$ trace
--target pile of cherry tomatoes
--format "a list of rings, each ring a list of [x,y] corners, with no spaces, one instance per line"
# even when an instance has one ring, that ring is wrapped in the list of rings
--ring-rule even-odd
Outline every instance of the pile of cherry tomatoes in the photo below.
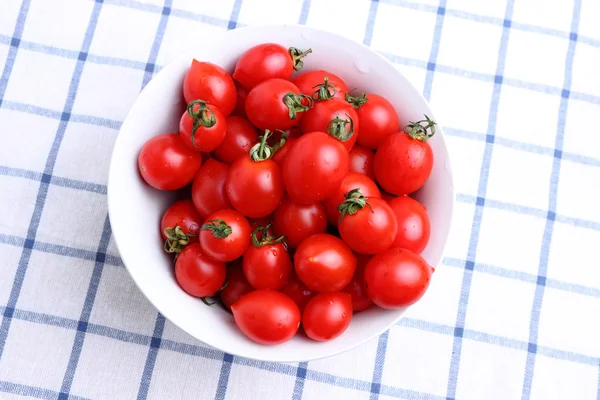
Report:
[[[175,277],[182,290],[210,305],[219,301],[232,313],[238,327],[247,337],[262,344],[278,344],[293,338],[301,324],[307,336],[318,341],[331,340],[346,331],[354,314],[375,305],[387,309],[406,307],[420,299],[428,287],[433,269],[419,254],[429,241],[430,225],[425,207],[408,195],[422,187],[431,173],[434,155],[427,141],[435,132],[435,122],[428,118],[400,127],[397,112],[388,100],[374,93],[351,94],[343,80],[329,71],[315,70],[293,75],[303,67],[303,58],[310,53],[268,42],[249,49],[238,59],[233,75],[213,63],[193,60],[183,82],[183,96],[187,105],[180,121],[179,132],[161,134],[148,140],[139,153],[138,165],[142,178],[157,190],[191,189],[191,194],[167,208],[160,225],[165,251],[175,254]]]

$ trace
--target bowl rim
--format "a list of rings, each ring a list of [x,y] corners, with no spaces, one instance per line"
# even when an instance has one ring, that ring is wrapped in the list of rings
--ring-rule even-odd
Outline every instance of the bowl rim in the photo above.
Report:
[[[322,355],[308,358],[299,358],[295,357],[275,360],[268,357],[256,356],[251,356],[226,349],[222,346],[209,340],[200,339],[193,333],[174,322],[170,318],[152,298],[129,267],[121,252],[119,243],[124,243],[124,237],[114,229],[113,218],[117,195],[115,194],[111,184],[118,172],[114,166],[117,164],[115,150],[124,139],[121,133],[128,120],[135,112],[139,105],[138,100],[142,95],[146,91],[156,83],[156,77],[170,67],[183,61],[194,58],[193,52],[186,52],[174,58],[161,68],[141,91],[124,119],[119,129],[119,133],[114,143],[109,166],[109,171],[107,183],[107,192],[108,214],[115,245],[125,268],[137,287],[151,305],[166,319],[199,342],[219,351],[239,357],[267,362],[290,363],[317,360],[326,358],[343,353],[358,347],[371,340],[382,335],[390,329],[404,317],[404,312],[398,315],[398,317],[372,334],[334,351],[324,351]],[[405,79],[412,91],[411,96],[417,97],[432,111],[431,116],[435,115],[429,102],[423,95],[392,62],[370,47],[360,42],[337,33],[298,24],[263,24],[259,25],[245,26],[221,32],[220,35],[240,34],[240,31],[293,28],[305,30],[317,34],[328,35],[342,41],[364,48],[373,55],[391,66]],[[441,249],[439,264],[441,264],[448,247],[448,239],[453,226],[456,195],[454,184],[454,175],[452,169],[452,162],[442,126],[438,123],[436,133],[443,145],[445,152],[445,168],[450,176],[451,202],[448,206],[450,211],[450,220],[447,234]],[[435,265],[436,270],[439,265]]]

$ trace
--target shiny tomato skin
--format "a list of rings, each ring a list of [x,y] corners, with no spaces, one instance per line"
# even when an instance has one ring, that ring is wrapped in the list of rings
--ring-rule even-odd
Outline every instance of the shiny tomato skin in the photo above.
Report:
[[[383,200],[379,198],[367,198],[368,205],[358,211],[354,214],[346,214],[341,220],[338,226],[339,232],[341,237],[348,246],[354,251],[360,254],[377,254],[386,250],[391,246],[396,238],[398,230],[398,224],[394,213],[388,204]]]
[[[144,181],[154,188],[161,190],[176,190],[182,188],[191,182],[202,164],[202,158],[200,154],[188,148],[180,138],[180,134],[171,133],[169,134],[162,134],[151,138],[144,144],[138,156],[138,168]]]
[[[280,79],[271,79],[263,82],[254,87],[248,94],[246,99],[245,108],[248,118],[253,125],[262,130],[268,129],[274,131],[278,129],[283,130],[290,129],[300,122],[305,112],[298,111],[293,119],[289,114],[289,109],[284,102],[284,97],[289,93],[300,95],[299,89],[289,81]]]
[[[236,64],[233,76],[234,79],[247,89],[251,89],[260,83],[269,79],[278,78],[288,80],[291,78],[294,71],[294,66],[293,61],[288,49],[278,44],[272,43],[264,43],[251,48],[241,55]]]
[[[201,227],[199,239],[202,249],[208,256],[218,261],[225,262],[229,262],[241,257],[250,245],[251,239],[251,230],[250,225],[245,217],[235,210],[225,209],[216,212],[210,215],[204,222],[203,226],[212,226],[211,221],[222,221],[231,228],[231,233],[225,237],[218,237],[217,232],[206,228]],[[215,222],[218,226],[223,225]]]
[[[328,124],[337,117],[343,120],[352,120],[353,124],[353,132],[351,136],[347,138],[335,138],[343,144],[347,151],[350,151],[356,142],[359,135],[359,120],[356,112],[350,104],[344,101],[337,99],[316,102],[312,108],[306,112],[300,123],[301,130],[305,133],[318,131],[323,132],[328,132]],[[346,127],[348,134],[350,133],[350,123]]]
[[[227,268],[227,285],[221,290],[219,292],[220,299],[227,309],[230,309],[231,305],[247,294],[255,290],[246,279],[242,267],[241,258],[232,263]]]
[[[272,157],[273,160],[282,167],[285,159],[286,158],[289,151],[294,144],[297,140],[297,138],[291,137],[289,137],[281,148],[278,149]]]
[[[400,127],[397,113],[392,104],[387,100],[379,95],[371,94],[366,94],[368,101],[357,109],[358,118],[361,125],[361,134],[357,141],[361,145],[370,149],[376,149],[388,136],[398,132]]]
[[[374,181],[365,175],[355,172],[348,172],[341,184],[333,195],[323,202],[329,223],[333,226],[338,226],[339,221],[341,214],[338,209],[338,206],[344,202],[347,193],[354,189],[360,189],[362,195],[368,198],[375,197],[380,198],[381,194],[379,189]]]
[[[236,89],[234,81],[228,73],[221,67],[208,62],[201,62],[194,59],[184,78],[183,89],[184,97],[187,105],[194,100],[203,100],[210,104],[215,106],[226,116],[232,112],[236,104]]]
[[[280,290],[284,285],[291,273],[293,268],[290,257],[284,245],[280,243],[274,244],[267,244],[257,247],[253,245],[249,247],[244,254],[243,259],[243,268],[244,274],[249,283],[256,289],[265,289]]]
[[[177,226],[181,227],[184,234],[193,236],[188,237],[191,244],[198,241],[199,230],[202,222],[202,219],[195,208],[193,202],[190,200],[186,199],[184,200],[180,200],[172,204],[164,213],[161,219],[160,230],[163,240],[167,239],[164,233],[166,228],[174,228]]]
[[[181,117],[179,127],[182,140],[190,149],[200,152],[210,152],[216,149],[223,141],[226,135],[227,130],[227,126],[225,117],[218,108],[209,105],[205,112],[209,114],[213,113],[216,122],[212,127],[198,126],[194,132],[193,128],[194,120],[186,109]],[[194,136],[192,140],[192,135]]]
[[[248,156],[244,156],[234,162],[229,171],[226,183],[226,192],[231,203],[235,209],[247,217],[254,218],[259,218],[267,216],[274,212],[284,195],[284,189],[281,170],[278,164],[270,158],[262,161],[254,161]]]
[[[357,258],[358,262],[356,271],[352,280],[342,291],[351,295],[353,312],[363,311],[371,307],[373,303],[369,297],[367,291],[364,281],[364,272],[367,264],[371,257],[372,256],[357,254]]]
[[[248,154],[252,146],[256,143],[258,136],[256,129],[250,122],[243,118],[236,116],[229,116],[226,120],[226,134],[222,142],[213,152],[215,157],[227,164],[231,165],[239,158]]]
[[[297,248],[303,240],[315,234],[321,233],[325,233],[327,228],[327,220],[324,206],[320,203],[301,204],[293,202],[289,196],[285,196],[273,216],[273,227],[274,231],[277,236],[285,236],[285,241],[290,248]]]
[[[357,261],[356,257],[349,248],[341,239],[329,234],[316,234],[304,240],[298,247],[294,256],[294,260],[295,270],[298,277],[309,289],[318,292],[333,292],[341,290],[351,281],[356,269]]]
[[[368,295],[378,307],[389,309],[396,309],[410,306],[419,300],[424,294],[428,288],[433,270],[421,256],[409,250],[394,247],[373,257],[366,266],[364,277]]]
[[[347,150],[340,142],[323,132],[312,132],[301,136],[290,149],[284,161],[282,171],[285,188],[293,201],[300,203],[316,203],[331,197],[339,187],[349,168],[349,158]]]
[[[213,213],[220,210],[232,208],[225,190],[225,183],[229,169],[229,166],[215,159],[209,159],[200,169],[197,174],[192,185],[192,200],[196,209],[203,220]]]
[[[288,296],[296,303],[300,310],[302,312],[310,299],[316,295],[316,293],[307,288],[305,284],[300,281],[294,272],[292,272],[282,289],[280,291]]]
[[[345,82],[338,76],[330,72],[323,70],[313,70],[311,71],[304,72],[295,77],[292,81],[301,91],[303,93],[314,98],[313,94],[318,88],[314,86],[324,83],[325,76],[328,78],[328,83],[336,88],[334,97],[343,101],[345,100],[345,95],[348,91],[348,88]]]
[[[322,293],[318,294],[309,301],[302,314],[302,322],[304,330],[308,337],[316,341],[326,341],[331,340],[341,335],[348,327],[351,321],[353,313],[351,297],[348,293],[337,292],[331,293]]]
[[[294,301],[283,293],[271,290],[256,290],[244,296],[231,306],[236,324],[245,335],[252,340],[261,344],[270,345],[280,344],[289,340],[295,335],[299,327],[301,318],[300,310]]]
[[[209,257],[202,250],[200,244],[197,243],[186,246],[178,255],[175,265],[175,273],[176,279],[181,288],[187,293],[196,297],[205,297],[215,295],[225,282],[226,278],[226,267],[225,263],[217,261]]]
[[[418,254],[421,253],[428,243],[431,231],[429,218],[425,207],[416,200],[407,196],[399,196],[387,202],[389,204],[396,217],[398,224],[398,233],[392,247],[401,247],[412,251]]]
[[[350,164],[349,171],[361,173],[367,176],[373,180],[375,180],[374,167],[374,163],[375,153],[371,150],[359,145],[355,144],[352,148],[349,153],[350,159]]]
[[[374,162],[374,167],[375,175],[379,184],[385,191],[399,196],[412,193],[421,188],[427,180],[433,168],[433,152],[428,142],[414,139],[404,132],[400,132],[388,136],[377,149]]]

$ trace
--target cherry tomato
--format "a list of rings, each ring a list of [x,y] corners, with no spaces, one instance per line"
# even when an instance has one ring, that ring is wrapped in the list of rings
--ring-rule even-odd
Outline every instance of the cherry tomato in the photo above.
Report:
[[[395,198],[397,197],[395,196],[390,194],[384,191],[381,191],[381,198],[387,202],[388,202],[389,205],[389,202]]]
[[[300,70],[303,65],[301,59],[312,51],[311,48],[304,53],[294,47],[287,49],[279,44],[271,43],[266,43],[252,47],[239,57],[233,75],[234,79],[247,89],[251,89],[260,83],[270,79],[277,78],[289,80],[294,72]]]
[[[209,159],[199,170],[194,180],[192,187],[192,199],[195,207],[202,219],[206,219],[210,214],[223,209],[232,208],[225,191],[225,183],[229,169],[229,166],[215,159]]]
[[[289,150],[297,140],[297,138],[291,137],[289,137],[285,142],[274,154],[272,158],[278,165],[283,166],[284,161],[287,155]]]
[[[260,129],[264,129],[275,130],[279,129],[283,130],[291,128],[300,122],[305,112],[309,110],[312,100],[304,95],[301,95],[299,89],[289,81],[280,79],[270,79],[259,84],[250,91],[247,97],[245,105],[246,114],[253,125]]]
[[[254,145],[258,138],[256,130],[246,119],[235,116],[229,116],[226,120],[226,134],[223,141],[221,143],[212,153],[220,160],[227,164],[231,164],[239,158],[245,155],[249,154],[250,149]]]
[[[327,341],[335,338],[341,335],[347,328],[351,322],[353,311],[351,297],[348,293],[337,292],[331,293],[322,293],[318,294],[309,301],[302,314],[302,324],[307,336],[316,341]]]
[[[207,256],[199,244],[195,243],[185,247],[179,254],[176,260],[175,267],[175,276],[178,283],[185,292],[196,297],[206,297],[215,295],[220,288],[224,285],[226,278],[226,267],[225,263],[217,261]]]
[[[325,233],[327,226],[327,221],[325,209],[323,205],[319,203],[302,204],[293,202],[289,196],[285,196],[273,216],[273,227],[276,234],[284,236],[289,247],[294,248],[298,247],[303,240],[317,233]]]
[[[364,277],[368,294],[375,304],[382,308],[393,309],[410,306],[420,299],[428,288],[433,270],[422,257],[412,251],[395,247],[373,257],[366,266]]]
[[[338,76],[330,72],[322,70],[315,70],[306,72],[300,74],[291,81],[305,94],[312,97],[316,101],[329,99],[330,98],[337,98],[341,100],[345,100],[345,94],[348,92],[348,88],[345,82]]]
[[[397,235],[398,229],[398,224],[394,213],[388,204],[383,200],[379,198],[365,198],[358,189],[350,191],[347,195],[346,199],[340,207],[341,217],[338,227],[340,236],[349,247],[356,252],[362,254],[376,254],[386,250],[392,245]]]
[[[300,203],[314,203],[319,202],[333,195],[348,172],[349,164],[348,152],[340,142],[323,132],[313,132],[301,136],[290,149],[284,161],[282,171],[285,188],[293,201]]]
[[[232,115],[238,116],[243,118],[247,118],[245,110],[245,103],[247,95],[249,90],[240,85],[236,85],[236,94],[237,96],[236,105]]]
[[[372,300],[369,298],[364,281],[364,273],[366,265],[371,258],[371,256],[357,254],[357,258],[358,262],[356,271],[352,280],[342,291],[351,295],[353,311],[362,311],[370,308],[373,304]]]
[[[426,208],[413,198],[406,196],[399,196],[387,202],[389,204],[396,217],[398,224],[398,233],[392,247],[399,247],[410,250],[416,253],[420,253],[426,246],[429,240],[430,234],[430,223]]]
[[[247,217],[256,218],[264,217],[273,213],[279,204],[284,194],[284,189],[281,170],[277,162],[267,158],[271,152],[265,143],[268,132],[261,137],[262,142],[252,149],[250,155],[242,157],[235,161],[229,171],[226,183],[226,190],[229,199],[234,208]]]
[[[301,130],[306,133],[315,131],[326,132],[336,139],[340,141],[349,152],[352,149],[359,135],[359,124],[357,114],[351,105],[344,101],[337,99],[331,99],[331,100],[316,102],[310,110],[306,112],[300,123]]]
[[[371,149],[375,149],[382,143],[385,138],[399,131],[399,120],[396,111],[391,103],[383,97],[373,94],[363,94],[357,97],[347,95],[346,98],[357,110],[358,119],[361,126],[361,134],[357,140],[360,145]]]
[[[216,149],[223,141],[226,135],[227,127],[225,117],[218,108],[208,105],[203,100],[194,100],[188,104],[187,110],[183,114],[180,121],[180,134],[185,144],[193,150],[204,152],[210,152]]]
[[[210,215],[201,227],[200,238],[200,243],[204,252],[213,259],[223,262],[229,262],[241,257],[250,245],[251,235],[251,230],[250,225],[244,216],[233,210],[220,210]]]
[[[361,146],[355,144],[350,151],[350,165],[349,170],[355,172],[361,173],[365,175],[374,180],[375,180],[374,167],[374,161],[375,153],[371,150]]]
[[[183,91],[185,100],[188,104],[194,100],[203,100],[211,105],[216,106],[226,116],[232,112],[236,104],[236,90],[234,81],[228,73],[221,67],[208,62],[200,62],[194,59],[188,71],[185,76],[183,84]]]
[[[404,132],[390,135],[382,142],[376,152],[374,163],[374,170],[378,182],[385,191],[397,195],[403,195],[413,193],[425,184],[433,168],[433,152],[427,140],[435,133],[435,122],[426,116],[426,120],[409,123]]]
[[[316,295],[316,293],[307,288],[298,278],[295,273],[292,273],[286,282],[284,286],[280,291],[290,297],[297,305],[302,312],[310,299]]]
[[[376,197],[381,197],[380,191],[375,182],[365,175],[355,172],[349,172],[344,178],[341,184],[332,196],[327,199],[323,202],[329,223],[334,226],[338,226],[341,214],[338,208],[346,199],[346,194],[352,190],[357,189],[367,198]]]
[[[293,268],[291,260],[286,248],[282,241],[283,237],[278,239],[266,234],[267,227],[259,227],[252,233],[252,244],[244,254],[243,259],[243,268],[247,281],[256,289],[267,289],[278,290],[282,288],[290,275]]]
[[[267,345],[279,344],[290,340],[296,333],[299,327],[301,315],[298,307],[291,298],[279,292],[271,290],[256,290],[244,296],[231,306],[235,322],[240,329],[247,337],[256,342]]]
[[[191,200],[181,200],[172,204],[165,212],[161,220],[160,229],[163,240],[165,240],[165,251],[172,253],[178,253],[188,244],[194,243],[198,241],[198,236],[201,223],[201,219]]]
[[[191,182],[202,164],[202,158],[200,154],[188,148],[180,138],[178,134],[170,133],[172,134],[162,134],[151,138],[144,144],[138,156],[138,168],[142,177],[146,183],[155,188],[161,190],[174,190],[182,188]]]
[[[245,277],[243,272],[241,259],[238,259],[231,264],[227,269],[227,284],[219,293],[221,300],[228,310],[231,306],[231,305],[250,292],[254,291],[254,289],[248,282]]]
[[[319,292],[332,292],[341,290],[351,281],[356,269],[357,261],[356,257],[345,243],[340,239],[329,234],[316,234],[304,240],[297,249],[294,258],[295,270],[299,278],[309,289]]]

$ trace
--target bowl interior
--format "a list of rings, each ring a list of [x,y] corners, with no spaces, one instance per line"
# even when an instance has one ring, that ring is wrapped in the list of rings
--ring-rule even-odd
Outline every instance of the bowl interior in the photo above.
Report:
[[[274,26],[237,29],[199,43],[197,51],[189,56],[178,59],[161,70],[142,92],[123,124],[115,146],[110,170],[108,192],[110,218],[114,235],[122,258],[135,282],[144,294],[164,316],[185,331],[206,344],[232,354],[260,360],[290,362],[322,358],[350,349],[385,331],[403,314],[403,310],[388,311],[375,308],[356,314],[348,330],[335,340],[324,343],[314,342],[300,334],[287,343],[272,347],[255,344],[243,336],[235,326],[232,316],[218,306],[207,307],[199,300],[188,295],[181,290],[174,279],[172,258],[163,253],[158,227],[161,216],[176,194],[156,191],[144,183],[137,172],[137,155],[144,142],[154,135],[167,132],[177,132],[179,120],[185,106],[181,92],[183,78],[193,57],[199,60],[212,62],[232,71],[239,56],[251,46],[266,42],[274,42],[303,49],[312,48],[314,52],[305,59],[304,70],[325,69],[342,77],[352,89],[379,94],[387,98],[399,112],[402,126],[410,120],[422,119],[424,113],[435,117],[418,91],[386,60],[365,46],[333,34],[300,26]],[[426,206],[431,220],[432,232],[429,244],[422,254],[431,265],[437,266],[441,258],[450,227],[454,200],[452,177],[442,129],[430,141],[435,155],[433,171],[425,187],[416,195]]]

